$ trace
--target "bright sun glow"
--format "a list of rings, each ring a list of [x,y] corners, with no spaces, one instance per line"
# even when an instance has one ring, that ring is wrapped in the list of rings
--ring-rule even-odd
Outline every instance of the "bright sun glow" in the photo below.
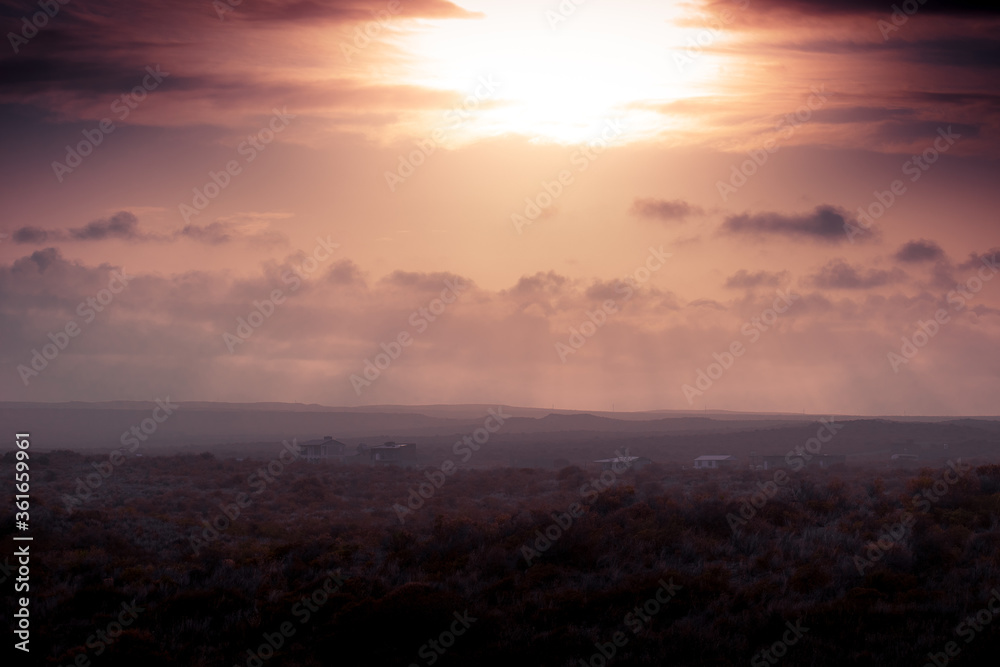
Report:
[[[496,89],[477,102],[476,114],[460,132],[467,138],[514,133],[540,141],[572,143],[590,139],[607,119],[623,119],[627,137],[642,138],[669,130],[662,115],[651,113],[648,107],[699,95],[708,82],[703,62],[686,70],[679,68],[674,56],[694,30],[675,25],[681,13],[676,5],[661,2],[623,3],[584,2],[568,17],[559,13],[560,3],[502,3],[489,0],[470,0],[460,3],[466,10],[483,12],[487,18],[476,20],[425,21],[403,38],[400,46],[413,55],[402,75],[408,84],[458,92],[464,96],[485,91],[478,83],[483,76],[498,82]]]

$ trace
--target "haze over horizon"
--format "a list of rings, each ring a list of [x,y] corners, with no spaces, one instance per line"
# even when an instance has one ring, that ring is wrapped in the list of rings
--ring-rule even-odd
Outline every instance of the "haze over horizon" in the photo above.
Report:
[[[344,406],[492,403],[585,411],[708,410],[867,415],[995,415],[1000,387],[1000,243],[998,239],[1000,120],[998,10],[967,1],[884,4],[827,0],[504,2],[497,0],[184,1],[168,5],[106,0],[66,3],[33,33],[22,21],[38,3],[0,1],[5,48],[0,56],[0,196],[5,203],[0,225],[0,401],[40,402],[142,400],[309,403]]]

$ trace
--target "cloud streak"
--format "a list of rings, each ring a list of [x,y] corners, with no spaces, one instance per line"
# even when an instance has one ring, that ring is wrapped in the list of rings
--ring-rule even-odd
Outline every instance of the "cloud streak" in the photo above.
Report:
[[[779,237],[799,241],[807,241],[830,244],[837,244],[845,241],[844,226],[849,223],[858,224],[844,209],[828,205],[822,205],[807,213],[788,215],[773,212],[733,215],[725,219],[720,230],[724,235],[741,236],[758,239],[769,237]]]

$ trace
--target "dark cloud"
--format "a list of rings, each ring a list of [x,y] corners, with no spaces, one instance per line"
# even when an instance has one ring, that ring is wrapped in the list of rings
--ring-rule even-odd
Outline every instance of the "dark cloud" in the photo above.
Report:
[[[828,205],[821,205],[811,212],[795,215],[787,215],[776,213],[745,214],[729,216],[723,223],[720,231],[726,234],[756,236],[774,235],[799,240],[810,240],[826,243],[839,243],[847,240],[845,224],[858,224],[842,209]]]
[[[958,265],[958,269],[963,270],[972,270],[984,265],[992,266],[1000,262],[1000,247],[995,247],[982,254],[978,253],[970,253],[968,260]]]
[[[726,307],[717,301],[712,299],[697,299],[690,302],[687,306],[694,308],[699,308],[703,307],[723,311],[727,310]]]
[[[101,219],[91,222],[80,228],[73,228],[69,230],[69,238],[86,241],[91,240],[120,239],[132,241],[142,240],[146,238],[138,229],[138,220],[135,215],[127,211],[121,211],[106,219]]]
[[[204,225],[188,224],[178,232],[178,236],[213,245],[226,243],[232,240],[232,227],[224,223],[217,221]]]
[[[942,248],[936,243],[932,241],[924,239],[911,241],[901,246],[894,256],[898,261],[908,263],[916,263],[932,261],[944,259],[945,254]]]
[[[57,263],[64,261],[56,248],[52,247],[34,252],[27,260],[36,265],[38,273],[43,273],[51,266]]]
[[[833,260],[827,264],[816,274],[808,280],[815,287],[827,289],[837,289],[860,290],[884,286],[901,281],[906,275],[898,270],[888,271],[876,269],[862,270],[853,267],[842,260]]]
[[[775,272],[761,271],[751,273],[746,270],[739,270],[725,281],[725,287],[730,288],[776,287],[782,283],[787,277],[788,271]]]
[[[145,66],[160,66],[169,74],[158,87],[156,104],[187,103],[193,95],[232,107],[257,107],[259,99],[279,99],[291,105],[300,95],[311,106],[330,97],[352,97],[349,84],[327,81],[315,90],[290,82],[255,76],[249,70],[241,76],[222,74],[209,62],[217,62],[216,53],[223,50],[236,60],[241,49],[249,50],[247,61],[257,58],[262,40],[246,35],[262,31],[313,27],[318,23],[329,24],[332,41],[353,47],[354,32],[388,11],[386,0],[265,0],[245,1],[219,16],[214,6],[229,4],[191,1],[170,4],[116,0],[90,0],[84,4],[75,1],[60,5],[60,13],[16,54],[11,48],[0,52],[0,101],[38,106],[60,120],[78,117],[81,107],[103,98],[108,101],[138,86],[147,75]],[[388,21],[418,18],[448,19],[470,19],[482,17],[445,0],[401,0],[399,15],[390,15]],[[38,12],[37,1],[0,1],[0,34],[20,33],[22,17]],[[186,53],[185,66],[177,65],[179,49]],[[386,42],[386,32],[371,41]],[[389,96],[399,92],[390,90],[383,94]]]
[[[440,291],[446,287],[446,280],[461,287],[473,284],[468,279],[449,272],[413,272],[397,270],[383,278],[380,282],[387,285],[423,291]]]
[[[337,262],[331,267],[326,276],[326,280],[331,283],[338,285],[351,286],[365,286],[365,282],[362,271],[354,262],[345,259]]]
[[[911,43],[904,43],[896,47],[906,52],[908,59],[929,65],[984,69],[995,69],[1000,67],[1000,40],[985,38],[966,37],[959,39],[947,39],[927,40]]]
[[[917,64],[942,67],[959,67],[974,70],[988,70],[1000,67],[1000,39],[969,36],[960,39],[944,38],[921,39],[911,41],[893,40],[870,42],[861,42],[853,40],[831,39],[793,42],[770,45],[785,50],[872,57],[885,56]]]
[[[699,207],[682,200],[667,200],[651,198],[636,198],[633,203],[630,212],[638,217],[649,218],[665,221],[683,220],[692,215],[701,215],[704,211]]]
[[[539,272],[531,276],[523,276],[518,282],[510,291],[513,295],[530,295],[542,293],[557,293],[567,284],[568,280],[565,276],[560,275],[553,271],[547,272]]]
[[[852,107],[845,107],[822,109],[814,111],[810,120],[815,123],[836,124],[884,121],[913,116],[917,111],[909,108],[898,108],[863,106],[854,106]]]
[[[18,244],[39,244],[52,241],[71,242],[84,242],[114,240],[122,240],[132,242],[169,242],[184,239],[211,245],[216,245],[239,241],[283,243],[288,241],[283,234],[262,228],[260,222],[253,219],[253,215],[230,219],[220,219],[204,225],[190,224],[170,234],[159,234],[142,230],[137,217],[129,211],[121,211],[108,218],[95,220],[81,227],[65,229],[44,229],[27,225],[14,231],[12,238]]]
[[[862,14],[883,16],[887,18],[891,15],[894,3],[887,3],[876,0],[753,0],[752,9],[759,11],[783,10],[806,15],[839,15]],[[908,0],[907,6],[916,5],[916,13],[957,15],[958,16],[972,16],[994,14],[1000,14],[1000,10],[995,3],[983,0]],[[732,1],[728,1],[711,3],[715,8],[732,7]],[[900,0],[896,5],[905,4]]]
[[[48,230],[30,226],[23,227],[16,230],[13,235],[14,242],[24,244],[38,244],[48,241],[97,241],[113,239],[132,241],[140,241],[151,240],[156,237],[144,233],[139,230],[138,221],[135,215],[127,211],[121,211],[108,218],[95,220],[81,227],[65,229],[52,229]]]
[[[941,132],[949,132],[958,139],[975,137],[979,135],[979,126],[962,123],[953,123],[943,120],[920,120],[918,121],[892,121],[881,124],[877,131],[880,138],[892,141],[912,141],[922,139],[930,140],[939,137]]]
[[[261,0],[255,3],[245,2],[224,17],[229,18],[273,22],[309,22],[320,20],[339,22],[365,22],[374,20],[391,21],[393,17],[448,18],[480,18],[482,13],[468,11],[446,0],[400,0],[397,14],[391,13],[385,0],[336,0],[330,1],[302,0]]]
[[[230,218],[218,219],[204,225],[189,224],[168,238],[174,239],[183,238],[212,245],[216,245],[239,241],[244,241],[275,244],[287,243],[287,237],[283,234],[270,230],[263,226],[260,217],[249,214]]]
[[[28,226],[17,229],[13,234],[12,237],[15,243],[28,244],[40,244],[45,242],[48,237],[46,230],[32,226]]]
[[[946,104],[964,107],[975,104],[980,104],[1000,109],[1000,95],[985,93],[963,93],[920,91],[907,93],[908,99],[915,101]]]

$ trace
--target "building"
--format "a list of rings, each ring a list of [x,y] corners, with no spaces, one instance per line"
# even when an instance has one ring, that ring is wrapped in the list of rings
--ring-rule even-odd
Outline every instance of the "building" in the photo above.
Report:
[[[806,454],[789,456],[790,455],[765,455],[757,457],[756,467],[766,470],[792,467],[789,461],[800,462],[806,467],[823,468],[846,464],[846,455]],[[797,462],[794,467],[801,468]]]
[[[646,457],[634,456],[618,456],[613,458],[597,460],[594,463],[600,464],[603,470],[621,471],[626,468],[636,470],[638,470],[653,462]]]
[[[890,467],[906,469],[911,469],[919,467],[920,459],[918,455],[914,454],[897,453],[890,456]]]
[[[696,458],[694,467],[697,469],[709,469],[730,468],[736,466],[737,460],[735,456],[727,455],[704,455]]]
[[[308,462],[314,462],[325,461],[333,459],[342,459],[346,448],[345,444],[332,438],[332,436],[325,436],[323,439],[313,440],[305,442],[300,445],[302,452],[301,457]]]
[[[396,464],[405,465],[415,462],[416,458],[416,444],[412,443],[403,443],[387,442],[382,445],[369,447],[367,450],[373,465],[384,464]]]

